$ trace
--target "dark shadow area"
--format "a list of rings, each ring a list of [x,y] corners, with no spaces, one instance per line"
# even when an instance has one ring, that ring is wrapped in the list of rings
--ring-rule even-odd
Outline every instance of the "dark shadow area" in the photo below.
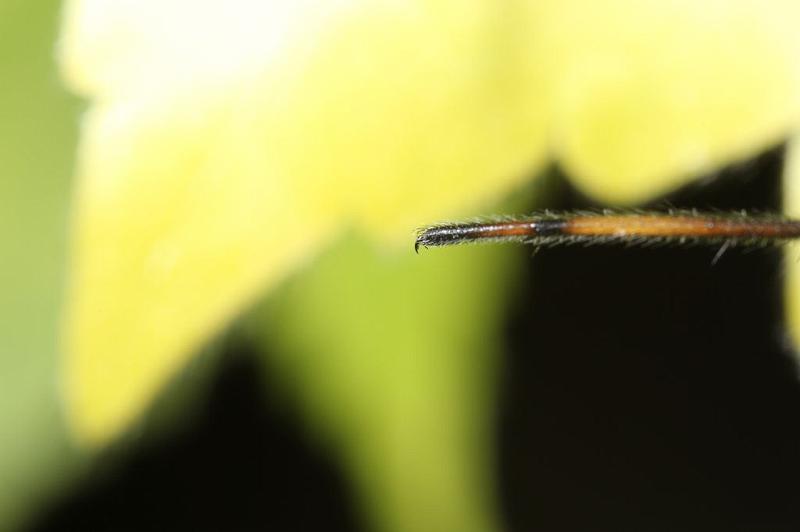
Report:
[[[142,449],[138,449],[113,472],[99,472],[80,491],[72,492],[33,527],[30,532],[174,532],[183,531],[234,532],[275,530],[292,532],[311,531],[350,531],[358,529],[346,487],[330,458],[309,445],[298,423],[289,412],[278,412],[266,407],[260,380],[263,371],[246,352],[226,352],[226,357],[207,404],[194,424],[178,436]]]
[[[512,354],[506,366],[501,418],[501,483],[507,520],[511,531],[590,532],[653,531],[800,531],[800,389],[796,369],[785,348],[781,322],[781,254],[778,248],[752,251],[730,250],[713,266],[714,248],[629,249],[616,247],[542,249],[530,263],[531,289],[520,299],[511,327]],[[778,210],[782,152],[777,149],[748,164],[729,170],[707,187],[692,186],[669,199],[673,206],[691,208]],[[558,208],[581,208],[589,206],[573,192],[566,191]]]

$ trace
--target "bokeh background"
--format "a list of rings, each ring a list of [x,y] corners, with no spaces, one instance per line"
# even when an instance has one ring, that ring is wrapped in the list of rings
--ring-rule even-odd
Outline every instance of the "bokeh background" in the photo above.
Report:
[[[59,2],[0,2],[0,313],[0,529],[43,532],[87,530],[435,530],[438,523],[463,523],[456,529],[528,531],[797,530],[800,525],[800,388],[781,316],[782,257],[779,250],[729,251],[713,265],[714,249],[565,248],[539,251],[510,246],[435,250],[399,258],[379,252],[360,234],[346,235],[220,335],[174,382],[145,422],[120,444],[94,455],[76,449],[67,436],[58,395],[58,324],[65,272],[66,237],[75,149],[83,104],[63,90],[54,64]],[[730,167],[653,205],[777,211],[784,149],[778,146],[753,160]],[[497,208],[517,212],[535,209],[593,207],[555,168]],[[458,332],[459,347],[448,351],[468,363],[437,362],[430,328]],[[395,429],[419,413],[432,412],[419,426],[434,432],[445,426],[441,438]],[[415,397],[436,398],[461,398],[444,423],[437,405],[415,403]],[[397,385],[393,416],[386,416],[384,386]],[[427,507],[413,497],[436,492],[446,507]],[[439,477],[472,462],[464,480]],[[444,320],[429,304],[461,308]],[[364,380],[375,385],[374,398],[355,393]],[[398,450],[388,466],[374,450]],[[356,281],[345,275],[356,267],[361,274]],[[422,371],[430,363],[440,364],[440,371]],[[358,444],[373,439],[387,439],[381,445]],[[453,465],[441,463],[454,448]],[[483,488],[462,494],[458,486]],[[431,475],[411,475],[421,467]]]

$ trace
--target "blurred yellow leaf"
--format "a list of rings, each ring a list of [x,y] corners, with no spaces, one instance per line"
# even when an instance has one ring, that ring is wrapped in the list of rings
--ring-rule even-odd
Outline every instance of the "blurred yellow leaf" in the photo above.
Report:
[[[66,79],[92,102],[84,128],[74,222],[70,287],[65,324],[67,404],[76,437],[89,444],[104,444],[131,423],[193,351],[257,295],[275,285],[343,227],[351,223],[396,240],[418,224],[484,207],[541,167],[549,155],[562,163],[579,186],[596,197],[615,202],[639,201],[680,185],[697,173],[749,155],[780,138],[798,120],[800,37],[794,29],[799,7],[791,1],[751,2],[559,1],[421,0],[405,2],[342,0],[321,3],[312,0],[259,2],[73,0],[67,4],[62,54]]]
[[[800,4],[792,1],[739,1],[723,2],[606,0],[598,2],[571,0],[564,2],[543,2],[546,22],[536,27],[550,46],[553,74],[558,84],[554,98],[554,142],[556,153],[577,185],[596,197],[612,203],[644,202],[719,166],[754,155],[770,144],[780,142],[800,116],[800,38],[795,28],[800,20]]]
[[[72,3],[64,35],[67,76],[96,102],[86,119],[75,220],[71,288],[66,328],[68,406],[76,436],[88,443],[103,443],[132,421],[169,377],[204,340],[258,294],[296,267],[345,223],[358,223],[404,237],[421,221],[477,203],[487,204],[543,156],[543,119],[519,103],[531,90],[508,39],[511,16],[496,17],[490,4],[457,2],[415,6],[335,3],[321,10],[316,2],[250,4],[182,3],[180,31],[158,31],[178,22],[163,4]],[[249,39],[270,39],[262,55],[253,55]],[[222,59],[244,50],[248,56],[236,69]],[[131,33],[148,42],[135,47],[134,55]],[[212,56],[207,64],[198,60],[204,50]],[[119,63],[125,63],[138,74],[133,78]]]

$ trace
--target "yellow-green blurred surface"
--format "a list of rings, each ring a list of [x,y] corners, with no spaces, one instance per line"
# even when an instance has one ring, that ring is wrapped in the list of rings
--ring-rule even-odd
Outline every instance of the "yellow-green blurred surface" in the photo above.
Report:
[[[800,345],[800,243],[787,244],[785,255],[785,266],[786,270],[784,283],[786,296],[784,301],[785,317],[791,339],[795,346]],[[796,133],[788,142],[783,178],[783,187],[784,191],[783,204],[784,211],[788,216],[796,218],[800,217],[800,137]]]
[[[62,478],[72,460],[61,417],[57,370],[60,363],[57,352],[61,297],[65,272],[66,235],[72,166],[77,135],[78,104],[61,86],[55,66],[54,44],[58,25],[58,2],[5,1],[0,6],[0,528],[8,530],[32,503],[39,502],[53,480]]]

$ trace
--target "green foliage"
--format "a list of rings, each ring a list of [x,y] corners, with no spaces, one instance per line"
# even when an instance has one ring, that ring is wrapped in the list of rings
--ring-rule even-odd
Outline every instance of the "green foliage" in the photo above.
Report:
[[[249,323],[264,347],[272,377],[267,386],[282,388],[286,395],[297,399],[318,437],[337,448],[377,529],[393,531],[485,531],[497,529],[493,508],[492,429],[497,363],[502,350],[502,325],[508,288],[515,282],[520,250],[476,247],[453,249],[444,254],[430,249],[416,256],[408,248],[396,253],[380,253],[363,241],[351,237],[333,248],[317,263],[281,288]]]
[[[75,147],[78,104],[60,87],[54,60],[58,7],[56,0],[35,2],[6,2],[0,8],[0,171],[0,323],[0,488],[0,528],[8,530],[42,494],[54,480],[62,478],[76,457],[69,449],[61,421],[56,376],[59,309],[61,301],[68,199]]]

